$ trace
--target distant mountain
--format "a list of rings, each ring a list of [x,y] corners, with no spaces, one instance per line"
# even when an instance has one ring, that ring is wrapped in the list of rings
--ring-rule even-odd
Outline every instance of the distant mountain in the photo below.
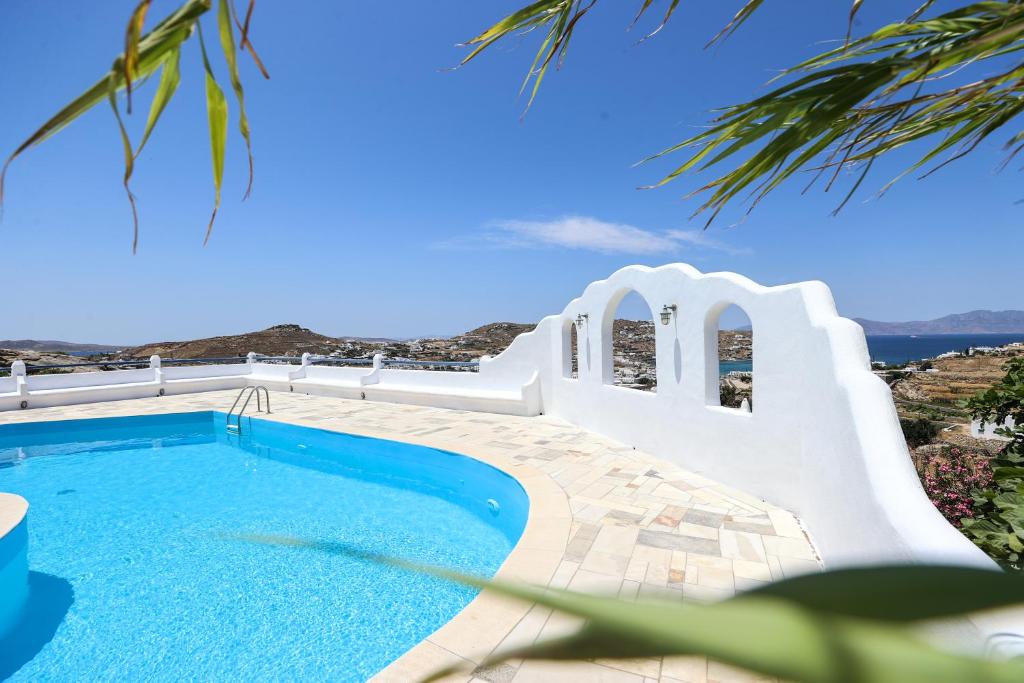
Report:
[[[147,358],[154,354],[169,358],[193,358],[242,356],[251,351],[262,355],[297,356],[305,352],[317,355],[336,355],[355,358],[367,358],[378,352],[392,358],[413,358],[423,360],[474,360],[482,355],[499,353],[520,333],[533,329],[535,325],[501,322],[483,326],[465,334],[449,338],[427,338],[402,341],[386,338],[358,337],[330,337],[294,324],[277,325],[260,331],[186,341],[155,342],[122,350],[120,356],[135,358]]]
[[[339,340],[312,331],[295,324],[281,324],[260,331],[185,341],[158,342],[122,349],[121,356],[135,358],[146,358],[153,355],[169,358],[196,358],[244,356],[250,351],[265,355],[280,356],[295,356],[307,352],[315,354],[327,353],[336,348]]]
[[[1018,310],[995,311],[983,310],[977,310],[964,313],[947,315],[930,321],[884,322],[855,318],[855,321],[861,325],[867,335],[955,334],[1024,333],[1024,311]]]
[[[79,343],[51,340],[38,340],[25,339],[21,340],[0,340],[0,348],[19,350],[64,352],[95,352],[99,353],[108,352],[120,349],[123,345],[110,345]]]

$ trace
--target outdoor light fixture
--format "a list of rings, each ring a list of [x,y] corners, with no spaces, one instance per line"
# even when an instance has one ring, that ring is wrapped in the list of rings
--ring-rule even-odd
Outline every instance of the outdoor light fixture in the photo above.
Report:
[[[589,318],[589,314],[583,313],[577,315],[575,322],[576,322],[577,327],[581,327]]]
[[[677,311],[677,307],[674,303],[670,305],[664,305],[662,310],[660,314],[660,318],[663,325],[668,325],[672,317]]]

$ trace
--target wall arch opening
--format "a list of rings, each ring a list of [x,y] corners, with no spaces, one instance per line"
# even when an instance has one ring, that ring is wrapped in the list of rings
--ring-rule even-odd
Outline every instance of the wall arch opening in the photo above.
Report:
[[[606,327],[606,333],[610,338],[611,373],[604,378],[606,383],[626,388],[656,392],[657,384],[655,335],[656,327],[653,314],[646,300],[635,291],[629,290],[620,298],[611,314],[611,324]]]
[[[708,353],[708,404],[748,411],[753,409],[754,359],[753,348],[753,327],[749,317],[742,308],[734,304],[723,304],[712,311],[707,322],[707,342],[713,345],[713,353]]]

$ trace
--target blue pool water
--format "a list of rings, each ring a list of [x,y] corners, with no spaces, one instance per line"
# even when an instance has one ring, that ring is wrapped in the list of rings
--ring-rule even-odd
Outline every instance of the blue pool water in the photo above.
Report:
[[[514,479],[473,459],[432,449],[248,419],[242,438],[226,435],[222,413],[185,414],[0,426],[0,491],[19,493],[29,501],[30,602],[20,630],[0,642],[0,677],[18,681],[365,680],[453,617],[475,596],[475,591],[422,575],[350,557],[297,548],[257,545],[237,539],[239,534],[277,534],[351,544],[361,549],[488,576],[498,569],[524,528],[529,502]]]

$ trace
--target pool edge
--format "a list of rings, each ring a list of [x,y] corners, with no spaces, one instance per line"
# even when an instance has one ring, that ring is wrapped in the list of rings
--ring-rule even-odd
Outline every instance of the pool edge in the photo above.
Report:
[[[526,525],[517,542],[493,578],[548,586],[565,556],[572,522],[572,514],[566,494],[548,475],[528,465],[509,461],[506,451],[484,443],[473,443],[470,448],[463,442],[438,437],[405,435],[400,438],[370,429],[332,429],[330,425],[297,417],[263,413],[254,418],[330,432],[400,442],[449,452],[479,461],[511,477],[521,486],[529,502]],[[509,600],[485,589],[450,620],[374,675],[370,680],[380,683],[395,681],[403,683],[423,677],[424,673],[455,664],[463,664],[469,671],[496,649],[516,636],[513,630],[532,608],[530,604]],[[180,415],[223,412],[214,407],[194,410],[149,411],[143,414]],[[31,422],[58,422],[67,420],[46,414],[36,414]],[[111,415],[104,415],[81,420],[102,419]]]
[[[497,448],[492,453],[486,445],[475,445],[471,450],[445,439],[408,437],[402,442],[444,450],[477,460],[507,474],[519,483],[530,500],[527,523],[518,541],[493,578],[508,581],[549,586],[566,554],[572,522],[572,514],[566,494],[548,475],[528,465],[510,462]],[[454,617],[371,678],[376,683],[403,683],[423,677],[425,672],[460,664],[467,669],[465,679],[472,678],[471,670],[500,647],[525,644],[516,641],[516,627],[533,608],[532,604],[512,600],[485,589]],[[364,432],[368,436],[376,436],[371,432]]]
[[[0,639],[5,638],[18,623],[28,599],[28,583],[29,573],[27,555],[28,536],[27,531],[27,514],[29,505],[26,499],[16,494],[0,492]]]

